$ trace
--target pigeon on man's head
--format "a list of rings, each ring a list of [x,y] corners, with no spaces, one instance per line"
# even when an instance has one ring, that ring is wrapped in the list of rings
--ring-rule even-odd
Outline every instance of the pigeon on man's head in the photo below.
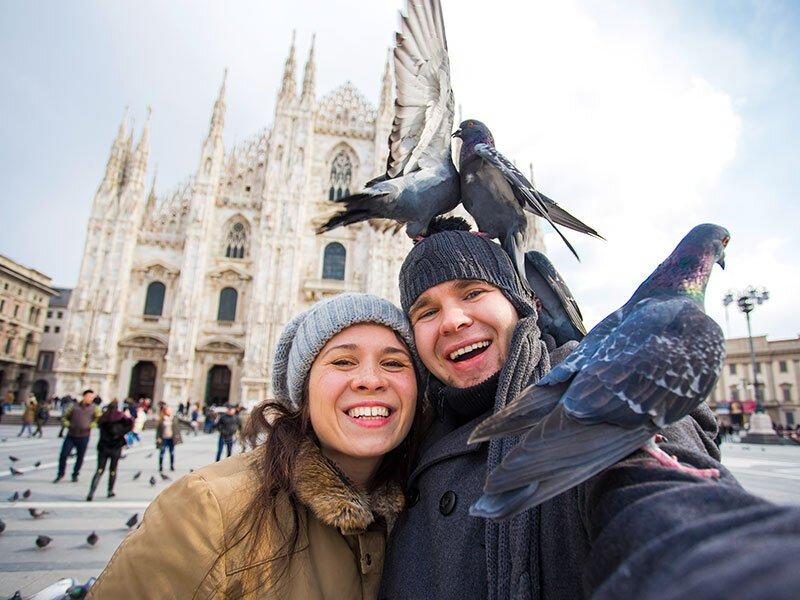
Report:
[[[451,86],[449,60],[442,11],[439,0],[407,0],[407,16],[401,13],[400,26],[393,54],[396,80],[395,116],[389,140],[389,153],[386,173],[366,184],[363,190],[355,194],[330,199],[345,205],[344,210],[336,214],[317,229],[317,234],[329,231],[337,227],[374,219],[389,219],[397,223],[396,230],[405,223],[407,235],[413,239],[426,235],[429,222],[436,216],[453,210],[460,203],[459,176],[452,162],[450,140],[454,117],[454,98]]]
[[[126,527],[130,528],[134,526],[138,523],[138,513],[134,513],[126,522]]]
[[[35,542],[37,547],[42,548],[46,547],[52,540],[53,539],[46,535],[40,535],[36,538]]]
[[[551,335],[554,339],[556,346],[560,347],[569,342],[579,342],[587,335],[579,307],[566,284],[551,262],[543,253],[536,251],[530,251],[525,254],[525,267],[526,279],[535,296],[538,316],[537,324],[542,332]]]
[[[506,407],[480,424],[471,436],[470,443],[515,435],[525,436],[505,457],[500,465],[487,476],[483,495],[469,510],[475,516],[502,519],[538,505],[584,481],[641,447],[661,465],[702,477],[718,477],[718,470],[687,467],[658,448],[653,438],[660,429],[683,418],[704,401],[716,384],[725,356],[724,337],[719,325],[704,313],[704,293],[714,262],[724,268],[724,251],[730,237],[727,229],[706,223],[692,229],[663,263],[640,285],[628,302],[593,328],[573,352],[534,385],[528,387]]]
[[[522,173],[495,148],[494,138],[486,125],[479,121],[470,119],[462,122],[453,136],[462,140],[459,162],[462,204],[475,220],[479,231],[493,238],[497,238],[511,259],[522,281],[526,281],[524,262],[524,253],[529,241],[527,237],[528,224],[525,211],[540,216],[548,221],[577,258],[577,253],[556,224],[602,239],[596,231],[570,214],[549,198],[539,193]]]

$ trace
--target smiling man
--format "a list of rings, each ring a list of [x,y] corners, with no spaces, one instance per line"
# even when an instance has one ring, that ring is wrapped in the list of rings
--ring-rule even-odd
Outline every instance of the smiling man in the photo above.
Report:
[[[524,387],[539,380],[575,346],[575,342],[556,349],[550,337],[539,334],[534,298],[521,282],[502,248],[487,238],[464,230],[447,230],[431,235],[412,248],[400,272],[401,303],[410,318],[419,355],[430,373],[427,394],[435,415],[420,458],[409,480],[409,508],[398,523],[389,542],[381,598],[577,598],[585,596],[584,567],[592,547],[592,536],[609,524],[612,513],[604,513],[592,500],[608,479],[595,478],[501,524],[469,516],[469,506],[479,498],[487,472],[497,466],[519,439],[494,440],[489,443],[467,445],[468,436],[479,422],[511,401]],[[664,432],[670,443],[664,449],[695,466],[721,468],[713,438],[716,426],[712,412],[704,405],[693,414]],[[660,470],[641,465],[641,460],[624,473],[635,472],[639,482]],[[594,565],[604,574],[616,564],[611,558]],[[660,481],[673,485],[673,474],[658,475]]]

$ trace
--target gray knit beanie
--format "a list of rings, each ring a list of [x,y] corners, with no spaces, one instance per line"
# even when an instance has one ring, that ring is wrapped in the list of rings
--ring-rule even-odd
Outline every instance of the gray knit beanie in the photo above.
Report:
[[[419,296],[427,290],[446,281],[457,280],[478,280],[487,282],[500,289],[515,308],[520,318],[536,314],[533,298],[527,288],[523,286],[509,258],[500,245],[479,234],[461,230],[445,230],[429,236],[416,244],[406,258],[401,268],[399,279],[402,308],[406,314]]]
[[[420,370],[412,333],[407,319],[401,310],[389,301],[373,295],[358,293],[346,293],[320,302],[291,320],[284,329],[277,345],[273,368],[272,385],[276,400],[287,404],[296,410],[302,405],[305,385],[311,366],[319,352],[331,338],[349,326],[361,323],[374,323],[388,326],[403,339],[412,354],[417,375],[419,380]]]

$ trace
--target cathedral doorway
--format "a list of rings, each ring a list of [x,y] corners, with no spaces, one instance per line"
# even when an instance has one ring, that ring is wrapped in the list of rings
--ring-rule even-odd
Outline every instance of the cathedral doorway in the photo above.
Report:
[[[231,371],[227,366],[221,365],[214,365],[208,372],[206,387],[205,402],[206,405],[214,405],[218,406],[227,404],[229,402],[231,378]]]
[[[132,369],[128,396],[136,400],[143,398],[148,398],[153,399],[154,395],[156,378],[156,367],[154,363],[149,361],[139,361]]]

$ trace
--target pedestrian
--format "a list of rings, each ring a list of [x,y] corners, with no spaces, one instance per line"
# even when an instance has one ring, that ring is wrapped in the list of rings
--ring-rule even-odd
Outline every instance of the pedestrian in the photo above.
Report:
[[[190,415],[190,425],[194,436],[198,435],[199,424],[200,410],[199,403],[192,404]]]
[[[334,598],[344,600],[377,598],[386,538],[404,504],[402,482],[414,451],[423,403],[417,401],[418,382],[409,327],[401,312],[386,300],[364,294],[344,294],[319,303],[288,324],[279,340],[273,371],[276,402],[264,402],[253,410],[245,432],[252,450],[183,477],[159,495],[147,510],[139,529],[120,546],[90,591],[88,598]]]
[[[140,442],[142,433],[147,420],[147,411],[145,406],[143,403],[139,403],[138,407],[136,407],[136,413],[134,419],[134,425],[131,434],[131,443],[128,444],[133,446],[133,443]]]
[[[62,418],[60,421],[60,426],[59,431],[57,437],[62,438],[64,434],[65,429],[67,428],[64,424],[63,417],[66,413],[73,402],[72,396],[66,395],[61,398],[60,403]]]
[[[77,456],[72,474],[72,481],[77,482],[89,441],[91,430],[96,424],[101,414],[100,409],[93,402],[96,395],[92,389],[85,389],[80,401],[72,405],[64,416],[62,422],[67,428],[67,434],[63,442],[59,458],[58,472],[53,483],[58,483],[65,475],[67,459],[72,449],[76,449]]]
[[[110,461],[107,497],[111,498],[115,496],[114,489],[117,473],[118,463],[121,457],[122,450],[125,445],[126,434],[130,431],[133,425],[133,420],[127,415],[120,411],[118,402],[115,398],[107,407],[105,411],[98,420],[98,426],[100,437],[97,447],[97,467],[92,479],[87,499],[91,502],[107,465]]]
[[[33,437],[39,436],[40,438],[43,437],[43,432],[42,428],[49,421],[50,411],[50,403],[45,399],[37,408],[35,423],[36,423],[36,429],[33,434]]]
[[[27,429],[28,437],[32,437],[32,426],[35,420],[38,408],[38,403],[34,395],[31,394],[26,401],[24,411],[22,417],[22,425],[17,437],[21,437]]]
[[[227,457],[231,457],[234,437],[241,427],[241,422],[234,405],[228,404],[226,407],[226,412],[219,418],[214,426],[219,433],[216,461],[220,461],[223,450],[223,445],[227,450]]]
[[[166,450],[169,450],[170,460],[170,470],[175,472],[175,446],[182,443],[182,438],[180,430],[180,421],[177,415],[173,416],[172,409],[169,405],[165,405],[161,411],[156,430],[156,445],[159,450],[158,463],[158,470],[163,473],[163,458]]]

